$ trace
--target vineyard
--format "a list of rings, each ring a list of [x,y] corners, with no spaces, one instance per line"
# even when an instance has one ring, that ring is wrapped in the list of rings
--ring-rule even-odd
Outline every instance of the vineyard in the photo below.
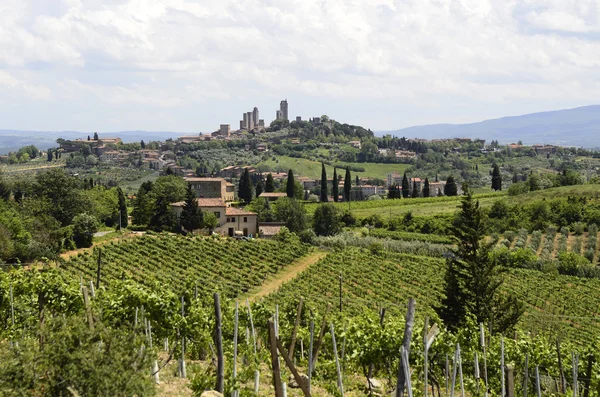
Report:
[[[279,291],[267,297],[266,302],[272,305],[279,302],[296,301],[303,295],[309,303],[321,308],[327,303],[339,307],[340,275],[342,279],[342,302],[343,312],[349,315],[359,314],[366,310],[377,311],[382,306],[392,313],[402,314],[405,309],[405,302],[410,297],[416,298],[422,314],[434,315],[434,308],[439,306],[443,293],[444,260],[430,257],[390,253],[375,255],[364,249],[347,248],[342,251],[332,253],[288,283],[281,287]],[[516,295],[526,306],[526,312],[521,321],[520,329],[535,334],[546,334],[583,345],[593,344],[600,333],[600,280],[548,274],[535,270],[513,269],[507,273],[504,291]]]
[[[145,286],[160,286],[180,293],[190,282],[199,291],[212,292],[218,288],[227,296],[235,296],[261,284],[270,275],[308,253],[309,247],[296,242],[283,244],[276,241],[250,241],[240,242],[229,239],[196,237],[192,238],[164,234],[160,235],[149,235],[119,243],[114,242],[104,246],[101,253],[101,279],[110,285],[111,281],[124,278],[133,280]],[[92,254],[82,253],[73,257],[61,267],[64,273],[85,280],[95,280],[97,272],[98,250]]]
[[[514,232],[507,232],[498,242],[498,246],[503,246],[513,251],[520,249],[528,249],[542,259],[547,260],[555,258],[562,252],[571,252],[584,256],[592,263],[597,263],[600,258],[600,253],[598,250],[598,227],[594,225],[589,226],[588,232],[584,232],[583,224],[575,225],[575,233],[571,233],[569,229],[564,227],[559,231],[553,226],[548,227],[544,232],[538,231],[531,233],[524,229]]]

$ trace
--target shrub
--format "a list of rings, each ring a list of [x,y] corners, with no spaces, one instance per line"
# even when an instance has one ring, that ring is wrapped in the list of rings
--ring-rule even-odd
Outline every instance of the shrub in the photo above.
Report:
[[[73,238],[78,248],[90,247],[92,245],[93,239],[94,234],[98,231],[99,226],[98,222],[94,216],[84,213],[76,216],[73,220]]]
[[[572,227],[575,234],[579,236],[583,234],[585,231],[585,224],[581,222],[575,222]]]

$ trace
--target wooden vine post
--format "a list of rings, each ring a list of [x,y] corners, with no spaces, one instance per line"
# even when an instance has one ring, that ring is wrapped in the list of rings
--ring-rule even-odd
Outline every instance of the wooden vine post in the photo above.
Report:
[[[299,326],[300,323],[303,306],[303,298],[301,297],[298,305],[298,309],[295,323],[292,334],[290,346],[289,351],[289,358],[293,360],[297,334],[297,330]]]
[[[310,397],[310,390],[309,385],[300,375],[292,361],[290,357],[289,352],[286,352],[280,340],[276,337],[276,342],[277,348],[282,357],[283,357],[286,364],[292,373],[296,382],[302,391],[305,397]]]
[[[94,324],[91,306],[90,303],[87,286],[83,286],[82,288],[84,300],[84,303],[88,320],[89,328],[94,331]]]
[[[223,394],[224,388],[224,361],[222,339],[222,322],[219,293],[215,293],[214,296],[215,322],[215,343],[217,351],[217,376],[215,390]]]
[[[321,326],[319,337],[316,344],[315,351],[313,355],[312,368],[313,372],[316,367],[318,356],[319,351],[322,344],[323,338],[324,336],[327,323],[326,324],[327,316],[328,315],[331,308],[331,304],[328,304],[326,310],[325,314],[324,314]]]
[[[101,273],[101,259],[102,249],[98,247],[97,271],[96,286],[97,291],[100,287]]]
[[[416,302],[414,298],[409,298],[408,304],[405,327],[403,341],[402,345],[404,349],[405,353],[409,358],[410,355],[410,340],[411,340],[414,323],[415,310]],[[404,364],[401,359],[400,362],[397,380],[396,389],[396,397],[404,397],[404,389],[406,385],[406,377],[405,373]]]
[[[271,356],[272,369],[273,373],[273,383],[276,397],[284,397],[283,386],[281,380],[279,361],[277,351],[277,339],[275,331],[275,326],[273,321],[269,319],[269,344]]]

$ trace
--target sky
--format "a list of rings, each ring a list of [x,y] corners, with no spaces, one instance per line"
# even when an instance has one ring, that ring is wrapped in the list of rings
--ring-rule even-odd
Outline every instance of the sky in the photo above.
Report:
[[[194,132],[212,132],[223,122],[238,128],[242,113],[256,106],[267,123],[274,119],[281,99],[289,100],[289,116],[306,118],[326,114],[336,120],[377,130],[390,130],[416,125],[447,122],[457,123],[600,103],[600,0],[163,0],[0,0],[0,129],[104,131],[140,130]]]

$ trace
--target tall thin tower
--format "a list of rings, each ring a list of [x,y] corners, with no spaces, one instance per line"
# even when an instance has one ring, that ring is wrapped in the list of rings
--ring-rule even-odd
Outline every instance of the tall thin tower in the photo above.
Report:
[[[280,110],[282,119],[287,120],[288,120],[288,103],[286,98],[285,100],[281,101],[280,104]]]

